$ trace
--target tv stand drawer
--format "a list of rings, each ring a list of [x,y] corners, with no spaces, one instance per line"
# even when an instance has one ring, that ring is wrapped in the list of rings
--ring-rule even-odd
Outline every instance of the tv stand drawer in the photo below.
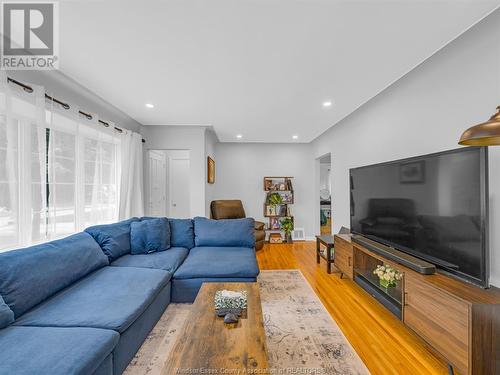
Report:
[[[462,373],[468,374],[469,335],[469,305],[462,301],[426,283],[421,282],[417,278],[407,277],[405,281],[405,292],[404,323],[410,327],[436,349]]]
[[[353,279],[353,248],[352,244],[342,239],[341,237],[335,236],[334,251],[334,266],[338,269],[344,274],[351,279]]]

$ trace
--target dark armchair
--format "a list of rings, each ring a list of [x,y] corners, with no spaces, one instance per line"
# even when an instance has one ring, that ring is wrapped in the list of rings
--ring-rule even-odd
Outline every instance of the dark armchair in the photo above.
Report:
[[[216,200],[211,202],[210,208],[211,210],[211,218],[216,220],[223,219],[234,219],[245,218],[246,216],[241,200]],[[263,246],[265,241],[265,236],[264,223],[255,220],[255,229],[254,231],[256,243],[255,246],[256,250],[260,250]]]

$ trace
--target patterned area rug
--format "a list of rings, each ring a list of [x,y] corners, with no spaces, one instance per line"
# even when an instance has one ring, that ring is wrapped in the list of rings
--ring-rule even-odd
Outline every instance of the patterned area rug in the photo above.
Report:
[[[258,279],[260,287],[270,367],[279,371],[270,370],[270,373],[322,374],[350,375],[369,374],[368,370],[353,349],[299,270],[275,270],[271,271],[262,271]],[[171,304],[144,343],[123,374],[130,375],[159,375],[172,347],[178,332],[188,315],[190,308],[190,304]]]

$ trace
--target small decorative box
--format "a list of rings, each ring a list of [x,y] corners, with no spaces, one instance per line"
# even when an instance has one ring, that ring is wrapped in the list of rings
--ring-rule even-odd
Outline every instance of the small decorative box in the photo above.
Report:
[[[238,309],[242,310],[247,308],[247,295],[246,291],[236,291],[220,290],[216,291],[214,301],[216,310],[229,309]]]

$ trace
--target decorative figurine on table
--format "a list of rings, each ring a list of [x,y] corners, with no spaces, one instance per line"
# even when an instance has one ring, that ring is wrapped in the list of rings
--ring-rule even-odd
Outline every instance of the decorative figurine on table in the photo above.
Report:
[[[216,291],[214,301],[215,305],[216,315],[220,317],[224,316],[224,323],[236,323],[243,310],[247,308],[247,295],[246,291],[238,291],[220,290]]]

